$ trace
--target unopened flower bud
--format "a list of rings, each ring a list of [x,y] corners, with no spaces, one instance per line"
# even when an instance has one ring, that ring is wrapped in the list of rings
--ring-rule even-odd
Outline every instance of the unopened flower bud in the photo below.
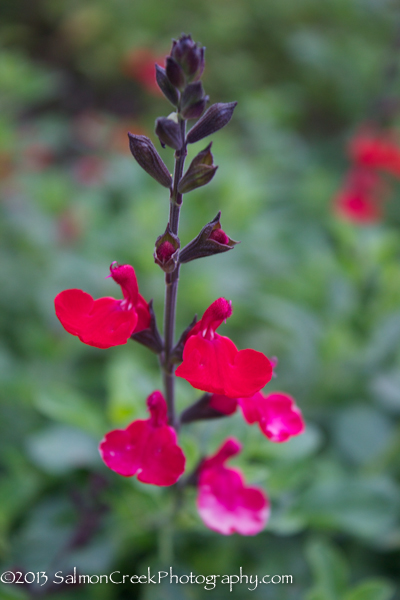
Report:
[[[219,103],[212,105],[193,127],[191,129],[188,133],[187,138],[187,143],[194,143],[223,128],[230,120],[237,102],[233,102],[229,103]]]
[[[160,142],[163,147],[166,145],[176,150],[180,149],[183,145],[181,131],[179,124],[171,118],[167,117],[160,117],[156,119],[156,124],[155,133],[159,138]]]
[[[128,133],[130,149],[132,154],[140,166],[150,175],[166,188],[171,188],[172,184],[172,178],[166,166],[162,160],[150,139],[145,136]]]
[[[169,81],[176,88],[181,90],[185,87],[186,81],[185,75],[180,65],[170,56],[167,56],[165,63],[165,71]]]
[[[211,232],[211,233],[209,237],[210,240],[214,240],[219,243],[225,245],[229,245],[229,238],[225,232],[221,229],[216,229]]]
[[[232,249],[238,242],[233,240],[221,229],[220,220],[221,212],[219,212],[216,217],[201,230],[198,236],[182,249],[179,255],[179,263],[186,263],[192,260],[228,251]]]
[[[167,273],[174,271],[177,263],[180,245],[179,237],[172,233],[168,223],[165,233],[157,238],[155,246],[154,257],[155,262]]]
[[[188,169],[179,184],[178,191],[183,194],[191,191],[208,183],[213,177],[218,167],[213,165],[213,156],[210,150],[212,144],[211,143],[193,159]]]
[[[166,98],[170,101],[172,105],[177,106],[179,102],[180,95],[178,91],[172,84],[168,78],[165,69],[156,64],[155,66],[156,72],[156,80],[159,87],[162,92]]]
[[[205,47],[200,47],[192,40],[190,35],[182,35],[178,40],[174,40],[171,51],[171,56],[182,68],[189,82],[199,80],[204,70],[205,61],[204,60]]]

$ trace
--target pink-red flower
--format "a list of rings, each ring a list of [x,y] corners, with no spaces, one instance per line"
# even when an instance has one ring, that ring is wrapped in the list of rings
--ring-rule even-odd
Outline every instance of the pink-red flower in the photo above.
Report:
[[[225,462],[231,457],[239,453],[242,445],[236,440],[230,437],[220,448],[215,455],[204,460],[199,469],[197,506],[200,516],[207,527],[225,535],[229,535],[235,532],[244,535],[255,535],[263,529],[269,516],[269,500],[261,489],[254,487],[246,487],[242,474],[238,469],[229,468],[225,466]]]
[[[202,318],[191,330],[185,344],[183,354],[183,361],[176,371],[176,375],[185,379],[194,387],[201,390],[234,398],[251,396],[265,386],[272,377],[272,365],[264,354],[251,349],[247,349],[239,351],[231,340],[216,333],[216,329],[232,314],[231,302],[220,298],[208,307]]]
[[[165,400],[159,391],[155,391],[147,398],[147,404],[150,415],[149,419],[143,420],[136,420],[125,429],[116,429],[106,434],[99,447],[100,453],[103,460],[108,467],[123,476],[130,477],[136,474],[139,481],[159,486],[169,486],[174,484],[185,470],[185,457],[177,442],[175,430],[167,424],[167,408]]]
[[[260,391],[252,396],[233,399],[219,395],[213,394],[210,399],[210,406],[225,415],[230,415],[234,413],[239,404],[246,422],[250,424],[258,423],[263,434],[269,439],[274,442],[284,442],[291,438],[304,432],[305,428],[305,424],[300,410],[295,403],[294,399],[287,394],[280,392],[274,392],[268,395],[263,395]]]
[[[272,441],[278,443],[287,441],[291,437],[296,436],[304,432],[305,428],[305,424],[300,410],[291,396],[280,392],[275,392],[265,396],[259,392],[249,398],[240,398],[238,402],[242,410],[244,418],[249,424],[258,423],[261,430],[266,437]]]
[[[94,300],[92,296],[79,289],[69,289],[58,294],[55,299],[55,312],[64,328],[73,335],[78,336],[80,340],[86,344],[100,348],[107,348],[117,345],[125,344],[132,334],[148,328],[150,323],[150,315],[147,303],[139,293],[135,272],[132,266],[113,263],[110,267],[110,277],[121,286],[124,298],[120,301],[111,297],[106,297]]]

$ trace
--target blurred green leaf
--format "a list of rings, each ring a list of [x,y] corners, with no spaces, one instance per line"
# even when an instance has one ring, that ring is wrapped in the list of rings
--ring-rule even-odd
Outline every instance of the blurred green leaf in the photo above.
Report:
[[[97,443],[92,437],[80,430],[65,426],[57,425],[53,425],[28,437],[26,444],[27,449],[30,457],[34,463],[45,471],[51,474],[60,476],[67,473],[73,469],[99,467],[101,460],[98,452]]]
[[[36,398],[35,404],[38,410],[44,415],[56,421],[77,427],[97,437],[103,437],[107,427],[101,410],[102,406],[97,406],[73,389],[54,385],[46,389],[39,392]]]
[[[344,558],[338,550],[326,540],[320,539],[313,539],[306,545],[306,554],[312,570],[315,589],[311,591],[309,596],[307,596],[307,600],[316,600],[319,598],[326,600],[343,600],[343,596],[349,574],[349,570]]]
[[[369,580],[359,584],[356,588],[353,589],[344,596],[344,600],[390,600],[395,592],[394,587],[389,583],[383,580]]]

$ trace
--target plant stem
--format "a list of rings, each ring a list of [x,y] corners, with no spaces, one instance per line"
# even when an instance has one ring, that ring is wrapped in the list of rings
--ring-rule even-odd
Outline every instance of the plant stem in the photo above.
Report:
[[[174,346],[174,339],[176,310],[177,292],[180,266],[178,262],[176,269],[171,273],[166,273],[165,278],[166,287],[165,296],[164,321],[164,356],[162,362],[164,377],[164,384],[166,399],[168,410],[168,421],[170,425],[177,429],[178,425],[175,413],[175,382],[174,371],[175,367],[171,360],[171,352]],[[174,179],[170,199],[170,208],[169,225],[172,233],[178,236],[180,210],[182,202],[182,194],[178,193],[178,186],[182,177],[185,159],[187,154],[186,145],[186,123],[184,119],[180,121],[182,141],[182,145],[181,149],[175,152],[175,160]]]

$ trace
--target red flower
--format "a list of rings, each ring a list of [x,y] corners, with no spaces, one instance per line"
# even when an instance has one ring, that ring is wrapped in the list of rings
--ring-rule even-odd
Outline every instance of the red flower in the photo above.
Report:
[[[393,132],[380,130],[373,126],[365,126],[350,140],[348,151],[350,158],[358,164],[368,167],[385,170],[395,176],[400,176],[400,147],[397,137]]]
[[[250,397],[234,399],[215,394],[211,396],[209,406],[228,416],[234,413],[239,405],[243,413],[245,420],[250,424],[258,423],[260,428],[264,435],[274,442],[282,442],[286,441],[291,437],[298,435],[304,432],[305,426],[301,411],[296,405],[294,399],[290,396],[281,392],[274,392],[266,396],[259,392]]]
[[[237,440],[230,438],[224,443],[214,456],[204,460],[200,467],[198,485],[199,490],[197,504],[199,513],[206,526],[224,535],[229,535],[235,532],[244,535],[255,535],[263,529],[269,516],[269,501],[263,491],[255,487],[246,487],[241,472],[237,469],[227,468],[224,464],[229,458],[240,452],[241,446]]]
[[[129,477],[137,474],[137,479],[142,482],[160,486],[166,486],[173,485],[184,471],[185,459],[183,452],[176,442],[176,434],[174,429],[167,424],[167,408],[165,400],[159,391],[155,391],[147,398],[147,404],[150,415],[150,419],[133,421],[126,429],[116,429],[106,434],[99,447],[101,457],[107,466],[122,476]]]
[[[362,223],[372,223],[380,221],[382,217],[382,204],[386,200],[388,189],[378,173],[369,168],[361,166],[356,166],[351,169],[346,178],[342,190],[338,193],[334,199],[334,207],[339,216],[351,221]]]
[[[156,63],[164,64],[164,56],[161,57],[154,54],[150,49],[142,47],[144,48],[137,48],[128,53],[123,59],[122,65],[122,69],[125,75],[135,80],[142,85],[145,90],[154,95],[161,95],[162,93],[156,81],[155,68]]]
[[[267,357],[260,352],[249,349],[239,351],[230,339],[214,332],[232,313],[231,303],[223,298],[219,298],[206,310],[201,320],[193,327],[185,344],[183,354],[183,361],[176,371],[176,375],[185,379],[194,387],[201,390],[226,396],[233,398],[251,396],[265,386],[272,377],[272,367]]]
[[[113,263],[110,267],[110,275],[121,287],[124,296],[124,300],[117,300],[111,297],[107,297],[94,300],[92,296],[78,289],[69,289],[58,294],[55,299],[55,312],[64,328],[70,333],[79,337],[83,343],[100,348],[106,348],[117,345],[125,344],[131,335],[149,327],[150,321],[150,315],[147,303],[139,293],[135,272],[132,266]]]

